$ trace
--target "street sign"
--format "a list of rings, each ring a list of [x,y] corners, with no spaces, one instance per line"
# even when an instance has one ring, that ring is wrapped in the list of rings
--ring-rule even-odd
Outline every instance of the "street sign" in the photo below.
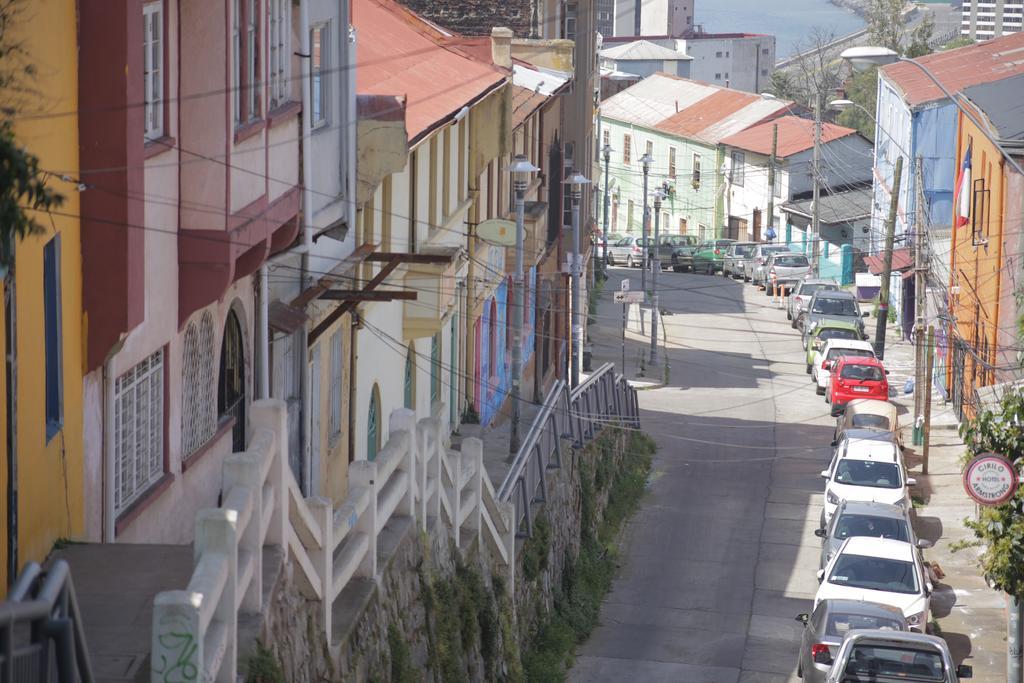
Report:
[[[970,462],[964,472],[963,481],[965,489],[969,496],[981,505],[994,506],[1004,503],[1011,499],[1017,491],[1018,483],[1018,474],[1015,466],[1009,459],[994,453],[982,453]]]
[[[488,219],[478,224],[476,230],[476,235],[485,241],[494,244],[504,246],[513,246],[516,242],[516,225],[513,221],[502,219]]]
[[[613,292],[613,300],[615,303],[628,304],[638,304],[643,302],[643,292],[623,291]]]
[[[630,291],[630,283],[629,279],[622,279],[620,287],[620,291],[626,292],[625,291]]]

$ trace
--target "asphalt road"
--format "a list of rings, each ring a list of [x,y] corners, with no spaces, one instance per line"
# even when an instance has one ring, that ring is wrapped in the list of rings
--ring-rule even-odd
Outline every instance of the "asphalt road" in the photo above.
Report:
[[[712,683],[797,681],[795,669],[800,630],[794,615],[808,611],[817,585],[819,541],[813,534],[819,517],[822,487],[819,472],[827,465],[834,422],[805,373],[798,334],[762,292],[742,282],[714,276],[666,272],[661,278],[661,306],[674,313],[665,319],[672,376],[668,386],[639,393],[643,427],[659,444],[650,491],[624,534],[620,573],[602,608],[600,625],[579,649],[570,681],[622,681]],[[597,360],[618,360],[621,312],[606,293],[591,331]],[[638,270],[611,269],[610,290],[628,275],[635,290],[640,288]],[[627,354],[631,360],[639,354],[639,343]]]

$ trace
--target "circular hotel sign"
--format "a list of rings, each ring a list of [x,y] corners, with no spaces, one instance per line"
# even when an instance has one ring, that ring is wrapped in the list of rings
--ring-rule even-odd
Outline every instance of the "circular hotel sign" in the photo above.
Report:
[[[1004,457],[993,453],[983,453],[971,461],[964,472],[963,479],[965,489],[969,496],[980,504],[990,506],[998,505],[1007,502],[1015,494],[1018,484],[1018,475],[1015,467],[1011,461]]]

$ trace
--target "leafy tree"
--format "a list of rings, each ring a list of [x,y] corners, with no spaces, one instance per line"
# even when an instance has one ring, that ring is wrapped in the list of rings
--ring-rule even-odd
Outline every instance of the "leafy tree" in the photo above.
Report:
[[[934,37],[935,22],[933,18],[929,13],[915,28],[911,34],[910,43],[906,50],[906,57],[914,58],[926,55],[932,53],[931,43]]]
[[[793,100],[797,99],[799,94],[791,72],[782,69],[772,72],[769,88],[769,92],[782,99],[786,99]]]
[[[1018,598],[1024,597],[1024,494],[1019,487],[1013,498],[1005,504],[983,508],[978,519],[965,519],[966,526],[971,529],[985,550],[978,561],[987,581],[995,588]],[[986,452],[994,452],[1009,458],[1019,469],[1024,462],[1024,393],[1019,389],[1004,394],[996,410],[983,410],[974,418],[961,426],[960,432],[971,456]]]
[[[969,46],[975,44],[975,41],[967,37],[958,37],[942,46],[942,50],[949,50]]]
[[[902,54],[902,45],[903,25],[902,12],[906,4],[905,0],[870,0],[866,10],[866,16],[871,44],[885,47]]]
[[[875,123],[873,117],[876,110],[878,71],[876,66],[862,72],[855,72],[853,76],[848,82],[846,88],[846,97],[862,107],[872,115],[869,115],[857,107],[852,107],[841,112],[837,120],[840,124],[857,130],[870,140],[874,141],[875,129]]]

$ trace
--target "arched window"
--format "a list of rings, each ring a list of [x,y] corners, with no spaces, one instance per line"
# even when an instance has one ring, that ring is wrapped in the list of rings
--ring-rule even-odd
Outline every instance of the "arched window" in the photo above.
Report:
[[[367,461],[374,461],[381,448],[381,415],[380,394],[378,385],[374,384],[371,391],[367,422]]]
[[[201,448],[216,432],[216,413],[213,401],[214,371],[214,328],[212,315],[207,311],[203,315],[198,326],[193,322],[188,325],[185,332],[182,355],[182,453],[186,456]]]
[[[415,410],[416,397],[415,396],[415,372],[416,368],[414,356],[415,352],[412,344],[408,346],[405,364],[404,397],[404,408],[411,410]]]
[[[227,317],[222,345],[220,363],[220,375],[218,385],[218,412],[221,419],[234,418],[233,439],[233,450],[237,452],[245,450],[246,419],[245,372],[244,342],[241,325],[235,312],[230,310]]]

